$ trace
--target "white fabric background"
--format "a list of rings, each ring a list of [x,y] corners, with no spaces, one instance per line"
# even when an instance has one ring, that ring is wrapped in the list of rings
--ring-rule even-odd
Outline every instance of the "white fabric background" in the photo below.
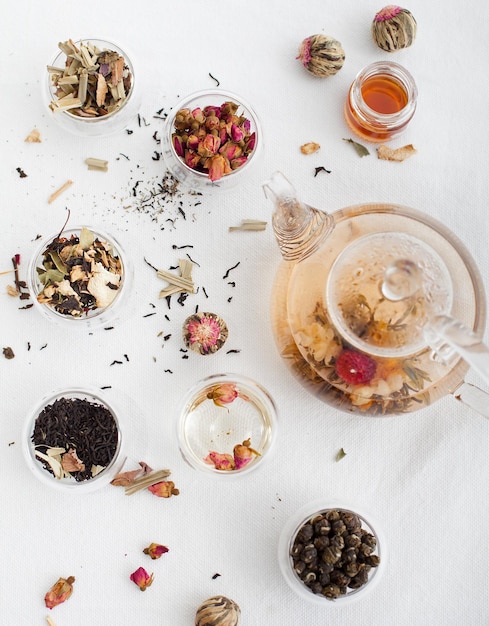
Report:
[[[489,623],[488,530],[489,422],[449,397],[420,412],[396,418],[374,419],[343,415],[312,397],[294,380],[276,351],[269,320],[269,298],[280,256],[270,227],[259,233],[227,233],[244,218],[270,219],[271,210],[260,185],[275,169],[284,172],[307,203],[329,211],[364,202],[392,202],[411,206],[443,221],[469,247],[489,288],[488,164],[489,160],[487,4],[411,0],[408,7],[418,20],[418,37],[413,47],[390,56],[376,47],[370,37],[370,22],[381,4],[343,0],[217,2],[60,2],[38,3],[18,0],[2,10],[0,130],[1,162],[0,271],[9,270],[12,254],[21,253],[23,274],[37,235],[57,231],[70,207],[72,223],[100,224],[121,239],[135,266],[134,315],[112,331],[75,336],[46,322],[35,310],[19,311],[20,302],[5,293],[12,276],[0,276],[0,347],[12,346],[15,359],[0,358],[0,461],[3,582],[0,586],[1,623],[26,626],[45,623],[44,594],[59,576],[76,576],[73,597],[50,613],[57,626],[191,625],[197,605],[216,592],[229,595],[242,606],[242,626],[312,624],[410,626],[480,625]],[[38,483],[27,468],[21,452],[21,428],[28,412],[51,388],[88,384],[113,386],[107,394],[126,394],[136,432],[131,443],[131,456],[156,468],[169,467],[182,495],[166,502],[145,492],[129,497],[111,486],[88,496],[61,495]],[[153,115],[190,92],[215,86],[210,71],[224,87],[253,102],[265,130],[265,149],[261,163],[240,189],[221,197],[203,197],[201,206],[184,205],[188,220],[177,219],[174,230],[166,220],[178,214],[170,205],[160,216],[139,212],[131,190],[137,181],[148,190],[162,175],[162,162],[152,159],[163,124]],[[276,554],[279,534],[287,519],[303,504],[319,498],[338,498],[372,511],[382,523],[390,554],[383,580],[370,597],[348,608],[306,605],[289,590],[280,573]],[[188,467],[181,458],[173,433],[181,395],[200,377],[232,370],[258,379],[273,394],[279,408],[279,437],[274,456],[256,473],[233,483],[209,480]],[[42,102],[41,86],[58,41],[70,38],[110,38],[133,51],[136,70],[145,83],[141,113],[149,126],[128,125],[134,132],[98,139],[74,137],[59,128]],[[413,73],[419,88],[418,110],[407,132],[391,145],[415,144],[418,154],[401,164],[379,161],[374,154],[361,160],[342,138],[352,136],[342,118],[343,103],[352,78],[365,64],[384,59],[399,61]],[[231,330],[227,346],[241,352],[182,360],[181,323],[197,306],[223,315]],[[193,276],[208,293],[189,297],[182,308],[174,297],[171,310],[156,297],[162,285],[143,261],[144,255],[161,268],[177,263],[178,253],[171,246],[192,243],[191,256],[200,263]],[[323,81],[309,76],[295,58],[301,39],[315,33],[332,34],[343,43],[347,59],[339,75]],[[154,585],[142,594],[128,577],[140,565],[155,573]],[[153,540],[168,545],[171,552],[153,563],[140,551]],[[108,173],[87,171],[84,161],[88,156],[109,159]],[[74,185],[51,205],[46,198],[69,178]],[[320,153],[303,156],[298,147],[309,140],[321,144]],[[41,131],[41,144],[23,142],[34,126]],[[221,278],[237,262],[234,290]],[[312,177],[318,164],[333,172]],[[340,446],[348,453],[340,463],[334,460]],[[160,330],[173,335],[167,343],[157,336]],[[130,360],[111,367],[125,353]],[[467,380],[484,386],[471,372]],[[29,175],[21,180],[17,166]]]

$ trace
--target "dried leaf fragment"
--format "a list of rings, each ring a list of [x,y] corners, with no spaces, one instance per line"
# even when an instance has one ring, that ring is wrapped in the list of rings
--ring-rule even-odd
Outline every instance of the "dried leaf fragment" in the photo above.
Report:
[[[38,129],[34,128],[25,139],[24,141],[30,143],[41,143],[40,133]]]
[[[343,140],[353,145],[357,153],[360,157],[368,156],[370,153],[368,149],[366,147],[350,138],[346,139],[345,137]]]
[[[106,160],[95,158],[88,158],[84,160],[87,165],[89,170],[108,171],[108,161]]]
[[[241,221],[241,226],[229,226],[229,232],[244,230],[249,231],[261,231],[266,229],[267,222],[258,220],[249,219],[245,219]]]
[[[378,159],[393,161],[401,162],[416,153],[416,150],[412,144],[410,144],[397,148],[398,149],[393,149],[385,145],[382,145],[377,148]]]
[[[312,154],[317,152],[320,148],[320,144],[313,142],[309,142],[305,144],[303,144],[300,148],[301,152],[306,155]]]
[[[4,357],[7,359],[12,359],[16,356],[15,355],[11,347],[4,347],[3,350]]]
[[[346,453],[343,448],[340,448],[340,449],[336,455],[336,459],[335,457],[336,462],[340,461],[342,459],[346,456]]]

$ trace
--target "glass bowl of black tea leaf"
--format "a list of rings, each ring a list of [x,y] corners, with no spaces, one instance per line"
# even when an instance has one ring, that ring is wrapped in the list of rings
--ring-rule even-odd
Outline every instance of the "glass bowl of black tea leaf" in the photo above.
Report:
[[[209,476],[221,477],[228,480],[234,477],[242,477],[262,466],[264,461],[269,457],[276,438],[277,418],[275,403],[267,391],[258,383],[244,376],[235,374],[216,374],[199,381],[188,390],[182,400],[180,414],[177,424],[177,436],[179,448],[184,459],[189,465]]]
[[[128,315],[129,293],[132,281],[132,266],[120,243],[112,236],[107,235],[99,229],[83,226],[73,226],[57,234],[42,239],[40,245],[31,257],[27,273],[27,284],[34,306],[48,319],[71,328],[77,328],[93,330],[122,320]]]
[[[162,141],[164,161],[171,175],[183,187],[196,192],[215,193],[234,188],[241,184],[259,159],[263,146],[263,135],[259,119],[253,107],[240,96],[230,92],[218,89],[213,89],[194,93],[177,101],[166,118]]]
[[[71,39],[58,43],[58,51],[52,62],[48,65],[44,85],[45,104],[51,111],[54,119],[63,129],[80,136],[103,136],[113,134],[124,129],[138,113],[141,97],[141,89],[135,75],[133,63],[126,52],[112,42],[96,38],[86,38],[75,41]]]
[[[379,582],[385,567],[387,552],[386,543],[380,527],[370,514],[362,512],[345,504],[336,502],[327,503],[323,502],[312,503],[303,507],[287,521],[280,536],[278,554],[280,568],[285,579],[292,590],[304,600],[323,606],[345,606],[364,598],[372,592]]]
[[[41,400],[30,413],[24,425],[23,442],[23,451],[28,466],[39,480],[50,487],[67,492],[85,493],[97,490],[106,485],[119,473],[125,461],[123,430],[121,426],[121,413],[111,400],[109,401],[97,391],[83,388],[72,387],[53,392]]]

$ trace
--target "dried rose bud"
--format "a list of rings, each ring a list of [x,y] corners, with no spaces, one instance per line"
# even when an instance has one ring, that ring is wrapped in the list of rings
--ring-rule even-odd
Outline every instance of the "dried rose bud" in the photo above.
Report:
[[[243,155],[238,157],[231,160],[230,161],[230,166],[232,170],[238,169],[240,167],[246,162],[247,158],[247,157]]]
[[[256,142],[256,134],[254,131],[247,139],[245,142],[245,151],[248,153],[254,150]]]
[[[149,575],[144,568],[140,567],[130,575],[130,580],[134,582],[140,589],[141,591],[145,591],[153,582],[154,574]]]
[[[203,123],[205,119],[204,114],[201,108],[197,107],[192,111],[192,115],[195,120],[200,124],[202,124]]]
[[[233,456],[229,454],[221,454],[212,450],[204,460],[204,462],[211,465],[214,465],[215,469],[219,470],[230,471],[235,469],[235,462]]]
[[[75,580],[75,577],[71,576],[66,579],[60,577],[58,580],[45,595],[45,604],[47,608],[51,609],[69,599],[73,591],[73,584]]]
[[[237,470],[241,469],[250,463],[254,456],[261,456],[257,451],[250,447],[250,440],[248,439],[241,444],[237,444],[234,448],[233,453],[235,465],[235,469]]]
[[[232,140],[237,142],[241,141],[244,137],[244,133],[242,129],[238,126],[236,124],[232,124],[231,129],[231,136]]]
[[[195,134],[190,134],[187,140],[187,148],[190,150],[197,150],[199,143],[199,137]]]
[[[223,176],[231,171],[231,169],[227,161],[222,155],[218,154],[219,155],[214,155],[209,159],[209,163],[207,164],[207,168],[209,172],[209,179],[214,182],[220,180]]]
[[[242,150],[240,146],[232,142],[228,141],[221,147],[219,151],[226,159],[230,161],[241,156]]]
[[[165,546],[160,544],[152,543],[148,547],[143,550],[143,553],[149,555],[153,560],[158,559],[164,554],[170,550]]]
[[[185,159],[184,157],[185,164],[193,169],[197,168],[200,162],[201,157],[198,153],[193,150],[187,150],[185,153]]]
[[[172,139],[173,139],[173,143],[175,151],[180,158],[184,155],[184,150],[183,143],[181,139],[178,135],[174,135]]]
[[[168,498],[174,495],[179,495],[179,490],[175,488],[174,482],[170,481],[162,481],[149,486],[148,489],[152,494],[158,497]]]
[[[220,138],[216,136],[211,134],[207,134],[204,139],[204,140],[199,142],[197,150],[200,156],[209,157],[217,153],[220,146]]]
[[[223,383],[212,388],[207,394],[207,398],[213,400],[214,404],[223,407],[227,404],[231,403],[238,397],[239,393],[237,389],[235,384],[231,383]]]

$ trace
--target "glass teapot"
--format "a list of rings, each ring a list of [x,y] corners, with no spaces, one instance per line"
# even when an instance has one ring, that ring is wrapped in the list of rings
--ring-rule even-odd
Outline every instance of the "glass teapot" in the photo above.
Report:
[[[264,183],[265,194],[275,205],[272,224],[283,258],[274,283],[271,314],[274,334],[281,355],[299,381],[318,398],[342,410],[373,416],[393,415],[423,408],[450,393],[489,418],[489,395],[463,380],[470,365],[489,383],[489,351],[481,341],[486,319],[486,306],[482,281],[473,259],[460,241],[441,224],[419,211],[393,204],[367,204],[345,208],[330,214],[314,209],[297,199],[294,188],[279,171]]]

